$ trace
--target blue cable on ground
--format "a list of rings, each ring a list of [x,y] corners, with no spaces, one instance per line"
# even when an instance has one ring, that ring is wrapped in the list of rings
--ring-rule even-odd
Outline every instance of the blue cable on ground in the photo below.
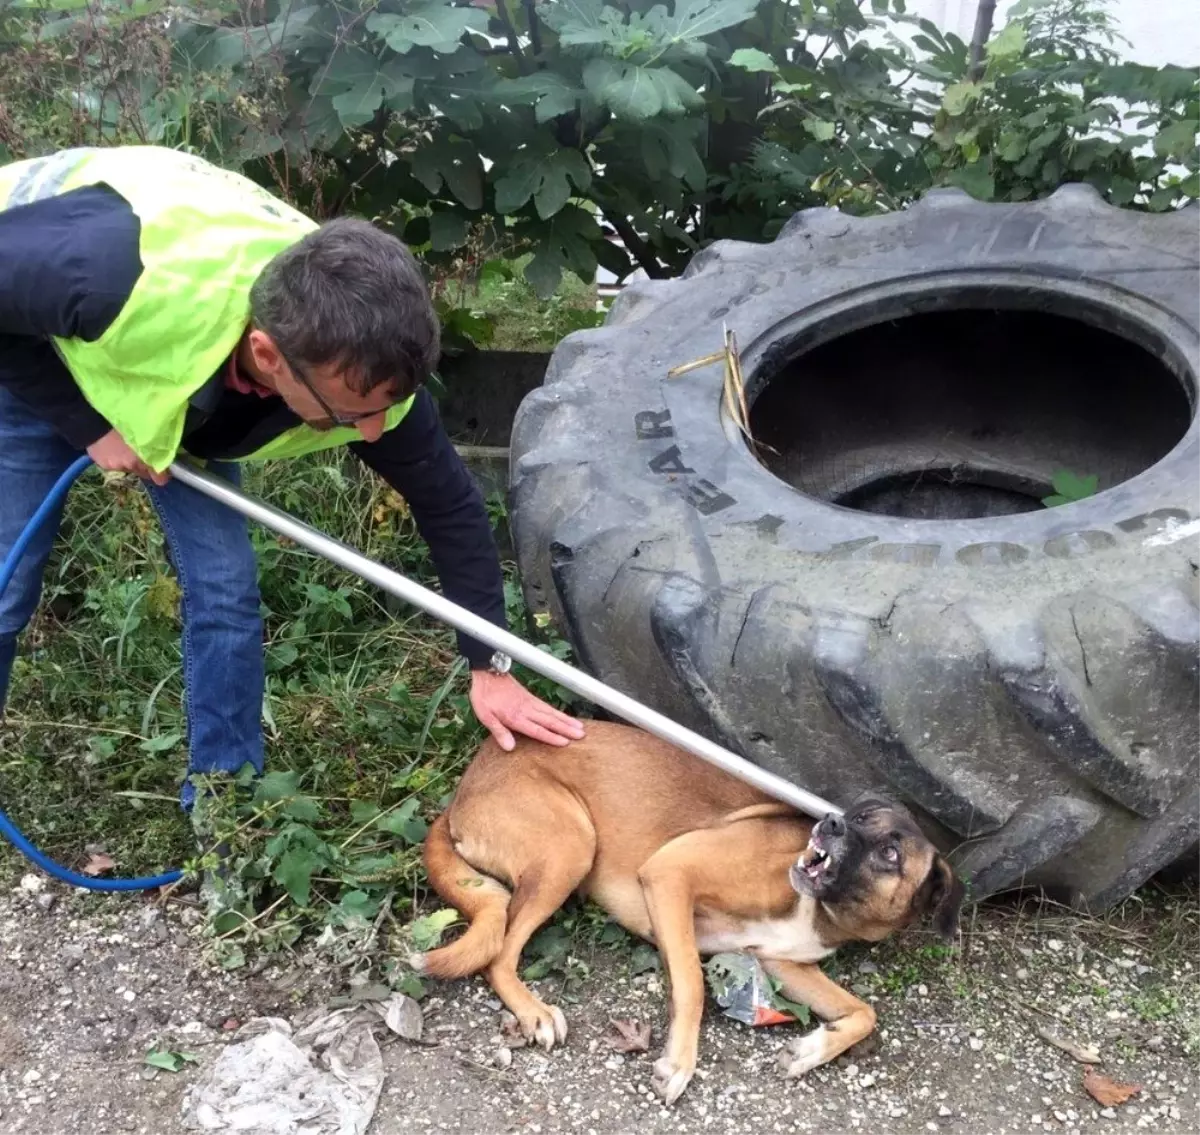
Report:
[[[73,872],[54,862],[32,845],[4,813],[0,810],[0,833],[20,852],[49,875],[71,885],[95,891],[116,892],[154,889],[178,881],[184,873],[178,869],[154,876],[124,879],[97,879]],[[60,477],[28,523],[0,567],[0,596],[4,593],[33,537],[64,498],[75,481],[93,462],[85,455],[76,460]]]

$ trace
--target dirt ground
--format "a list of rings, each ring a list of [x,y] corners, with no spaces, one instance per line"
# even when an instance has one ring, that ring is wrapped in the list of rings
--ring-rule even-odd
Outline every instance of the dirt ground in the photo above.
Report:
[[[1200,1131],[1200,1008],[1195,891],[1148,894],[1106,920],[1085,920],[1045,904],[989,906],[967,916],[958,950],[944,958],[921,933],[872,949],[850,949],[839,955],[839,979],[875,1003],[880,1032],[860,1050],[795,1082],[782,1079],[774,1060],[784,1044],[802,1030],[793,1024],[754,1030],[723,1017],[710,1000],[697,1078],[674,1110],[665,1109],[649,1092],[651,1065],[667,1021],[662,977],[654,972],[631,977],[628,952],[604,952],[589,958],[590,976],[568,990],[559,976],[539,983],[540,995],[561,1004],[573,1029],[566,1047],[549,1054],[519,1048],[501,1068],[498,1003],[479,981],[430,988],[423,1002],[426,1045],[416,1046],[384,1032],[380,1037],[387,1077],[370,1133],[616,1132],[945,1132]],[[346,988],[321,965],[274,965],[225,973],[204,964],[195,910],[157,906],[145,897],[98,897],[47,884],[34,892],[17,887],[0,898],[0,1133],[182,1133],[181,1100],[187,1085],[244,1021],[267,1013],[299,1022]],[[1110,1079],[1142,1086],[1129,1102],[1105,1109],[1083,1090],[1084,1065],[1039,1036],[1037,1030],[1098,1051]],[[651,1053],[621,1057],[605,1041],[612,1018],[632,1018],[653,1027]],[[143,1058],[156,1045],[197,1056],[178,1073],[149,1068]]]

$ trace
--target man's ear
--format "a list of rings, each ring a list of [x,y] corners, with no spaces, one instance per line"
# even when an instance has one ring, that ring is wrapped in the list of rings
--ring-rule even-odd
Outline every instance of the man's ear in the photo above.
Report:
[[[934,861],[928,881],[928,895],[925,912],[932,920],[934,929],[945,942],[953,941],[957,931],[959,915],[966,893],[965,886],[955,873],[949,862],[939,854]]]

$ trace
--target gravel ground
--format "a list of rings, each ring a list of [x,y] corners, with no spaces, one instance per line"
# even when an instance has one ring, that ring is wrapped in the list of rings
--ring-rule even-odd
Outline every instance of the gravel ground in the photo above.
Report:
[[[542,995],[561,1004],[573,1028],[567,1047],[547,1055],[524,1048],[501,1055],[499,1004],[480,981],[431,987],[424,999],[426,1046],[381,1036],[387,1077],[370,1135],[430,1132],[759,1132],[792,1131],[946,1132],[1199,1131],[1197,1058],[1200,1052],[1196,894],[1178,889],[1170,894],[1147,893],[1107,920],[1084,920],[1042,903],[985,907],[968,918],[958,951],[946,959],[920,933],[873,949],[851,949],[838,955],[839,978],[875,1004],[881,1029],[859,1049],[797,1082],[781,1078],[774,1059],[799,1026],[751,1030],[708,1009],[697,1078],[675,1109],[667,1110],[649,1093],[650,1067],[667,1021],[663,982],[656,972],[631,978],[625,951],[589,955],[590,976],[570,989],[554,977],[538,984]],[[181,1133],[180,1102],[186,1085],[244,1020],[267,1013],[300,1022],[345,988],[320,964],[253,967],[229,975],[204,964],[195,912],[187,907],[160,908],[145,898],[84,896],[47,883],[35,893],[18,887],[0,901],[0,1133]],[[1124,1105],[1102,1109],[1083,1089],[1084,1065],[1038,1036],[1038,1029],[1099,1052],[1102,1074],[1143,1089]],[[652,1052],[621,1057],[605,1041],[612,1018],[631,1018],[653,1026]],[[142,1058],[155,1045],[193,1053],[198,1061],[175,1074],[146,1067]]]

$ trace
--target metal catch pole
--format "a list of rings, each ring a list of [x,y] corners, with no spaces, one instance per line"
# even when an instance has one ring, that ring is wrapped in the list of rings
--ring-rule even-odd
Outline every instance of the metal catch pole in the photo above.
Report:
[[[745,782],[816,818],[841,809],[779,776],[757,766],[527,642],[274,507],[189,464],[177,460],[170,468],[171,476],[386,591],[500,651],[547,678],[657,736],[688,751]]]

